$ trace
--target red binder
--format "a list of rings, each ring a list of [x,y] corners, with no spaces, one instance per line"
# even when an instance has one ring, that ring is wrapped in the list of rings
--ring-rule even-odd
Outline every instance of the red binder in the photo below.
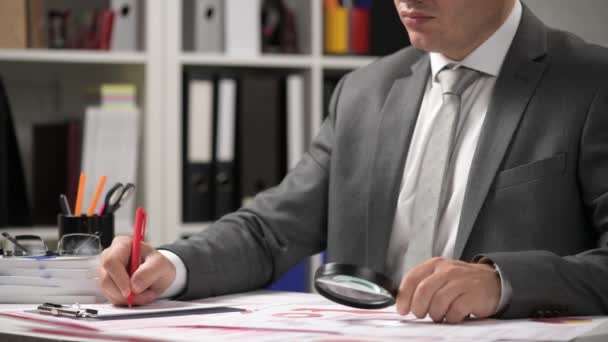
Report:
[[[114,22],[114,12],[110,9],[106,9],[99,12],[98,17],[98,35],[98,49],[103,50],[110,50],[111,45],[113,28]]]
[[[350,21],[351,25],[349,38],[350,42],[351,52],[355,54],[369,54],[369,12],[368,8],[354,7],[350,11]]]

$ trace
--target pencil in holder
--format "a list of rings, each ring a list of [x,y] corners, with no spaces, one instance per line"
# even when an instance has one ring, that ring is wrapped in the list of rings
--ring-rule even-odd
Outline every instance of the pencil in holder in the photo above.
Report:
[[[59,213],[58,218],[58,224],[59,240],[63,235],[76,233],[87,234],[94,234],[99,232],[102,247],[105,248],[109,247],[114,237],[114,214],[108,214],[100,216],[96,215],[90,216],[83,215],[79,216],[67,216]]]

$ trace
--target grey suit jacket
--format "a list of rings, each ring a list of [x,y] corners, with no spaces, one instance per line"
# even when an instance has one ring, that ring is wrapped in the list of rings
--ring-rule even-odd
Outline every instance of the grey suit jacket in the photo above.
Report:
[[[605,49],[589,45],[572,35],[547,28],[525,7],[522,20],[498,78],[471,168],[456,242],[454,258],[470,261],[483,254],[497,264],[513,289],[512,301],[500,316],[507,318],[543,315],[585,315],[608,314],[608,247],[599,245],[608,229],[608,54]],[[344,76],[332,97],[329,115],[306,155],[278,186],[258,195],[252,204],[224,217],[206,230],[188,239],[164,246],[182,258],[188,270],[187,288],[181,297],[192,298],[255,289],[267,285],[305,257],[327,249],[329,261],[365,265],[383,273],[404,163],[427,79],[430,73],[428,54],[412,48],[407,48]]]

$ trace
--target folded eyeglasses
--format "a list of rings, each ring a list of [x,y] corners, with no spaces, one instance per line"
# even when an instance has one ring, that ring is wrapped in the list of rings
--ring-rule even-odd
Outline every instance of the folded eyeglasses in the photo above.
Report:
[[[49,251],[45,242],[40,236],[34,235],[19,235],[13,236],[6,232],[2,232],[4,239],[2,253],[3,257],[35,257],[59,255],[64,256],[93,256],[101,253],[102,249],[100,237],[102,232],[97,232],[93,234],[79,233],[66,234],[61,237],[58,243],[56,251]]]

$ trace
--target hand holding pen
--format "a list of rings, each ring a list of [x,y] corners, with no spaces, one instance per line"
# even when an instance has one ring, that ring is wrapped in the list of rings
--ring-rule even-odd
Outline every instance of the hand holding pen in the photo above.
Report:
[[[137,209],[136,213],[132,242],[131,254],[130,263],[129,276],[132,277],[139,267],[140,263],[141,249],[141,244],[144,238],[145,238],[146,222],[147,217],[145,212],[141,207]],[[132,290],[127,299],[128,306],[130,307],[134,304],[135,294]]]

